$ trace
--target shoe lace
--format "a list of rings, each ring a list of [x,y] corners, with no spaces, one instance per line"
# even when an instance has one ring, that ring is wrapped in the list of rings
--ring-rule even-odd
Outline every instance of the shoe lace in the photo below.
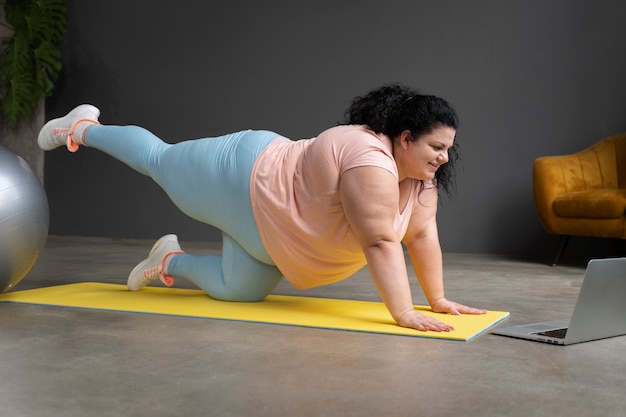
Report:
[[[162,272],[162,265],[156,265],[156,266],[146,269],[143,272],[144,279],[149,282],[155,275],[161,276]]]
[[[69,135],[71,129],[69,128],[62,127],[58,127],[53,129],[53,136],[56,137],[65,137]]]

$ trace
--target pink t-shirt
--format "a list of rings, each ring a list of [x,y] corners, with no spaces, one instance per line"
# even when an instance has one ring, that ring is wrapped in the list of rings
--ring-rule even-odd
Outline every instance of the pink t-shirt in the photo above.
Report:
[[[389,139],[382,134],[378,135],[362,126],[349,125],[330,128],[315,138],[296,141],[277,139],[266,148],[257,159],[251,174],[251,196],[253,210],[262,241],[271,258],[284,275],[296,288],[305,289],[338,281],[347,278],[366,265],[365,256],[345,216],[340,199],[339,186],[342,173],[352,168],[364,166],[374,166],[386,169],[397,178],[398,174]],[[396,216],[394,227],[399,239],[405,235],[413,208],[417,201],[419,181],[414,181],[407,204]]]

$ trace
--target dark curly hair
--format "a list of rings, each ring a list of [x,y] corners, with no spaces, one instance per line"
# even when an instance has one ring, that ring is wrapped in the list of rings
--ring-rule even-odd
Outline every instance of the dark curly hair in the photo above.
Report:
[[[380,87],[363,96],[356,97],[345,113],[345,120],[346,124],[366,125],[376,133],[382,133],[393,140],[405,130],[411,131],[414,142],[419,140],[422,135],[430,133],[436,128],[442,126],[447,126],[456,130],[458,126],[458,117],[452,106],[446,101],[438,97],[430,95],[422,95],[416,90],[397,84],[393,84]],[[459,159],[456,142],[448,151],[449,161],[438,169],[435,175],[435,182],[437,186],[450,194],[453,186],[455,162]]]

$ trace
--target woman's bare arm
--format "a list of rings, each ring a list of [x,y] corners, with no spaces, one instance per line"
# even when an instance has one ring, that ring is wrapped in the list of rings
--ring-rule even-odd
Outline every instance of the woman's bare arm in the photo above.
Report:
[[[485,310],[468,307],[445,299],[442,253],[438,235],[438,229],[436,219],[438,192],[436,188],[429,188],[422,191],[420,195],[420,204],[414,208],[407,232],[403,240],[406,246],[415,272],[424,293],[433,311],[454,314],[484,314]]]
[[[395,320],[400,326],[414,328],[420,330],[449,331],[453,327],[414,310],[402,244],[393,227],[393,222],[398,211],[399,189],[397,179],[387,170],[376,167],[358,167],[347,171],[342,175],[340,189],[341,199],[347,219],[362,247],[374,282],[386,306]]]

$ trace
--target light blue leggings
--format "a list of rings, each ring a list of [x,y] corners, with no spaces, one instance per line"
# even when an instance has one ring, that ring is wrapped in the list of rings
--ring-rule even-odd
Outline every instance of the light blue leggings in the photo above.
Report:
[[[187,279],[216,299],[232,301],[259,301],[264,299],[282,279],[282,275],[269,256],[262,244],[252,211],[250,196],[250,173],[256,158],[267,145],[280,135],[266,131],[244,131],[218,137],[193,140],[172,144],[166,143],[146,129],[135,126],[115,126],[93,125],[87,131],[84,139],[87,145],[105,152],[139,172],[150,177],[162,187],[177,207],[194,219],[212,225],[222,231],[223,245],[222,255],[203,255],[180,254],[172,256],[167,272],[174,277]]]

